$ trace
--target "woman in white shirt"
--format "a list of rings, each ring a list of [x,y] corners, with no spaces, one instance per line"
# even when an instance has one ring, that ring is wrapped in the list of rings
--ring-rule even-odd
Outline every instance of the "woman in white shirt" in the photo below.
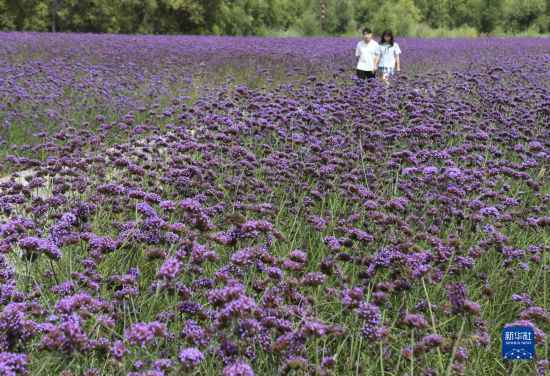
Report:
[[[358,57],[357,70],[357,76],[361,79],[370,79],[375,78],[375,73],[378,67],[380,51],[378,43],[372,38],[372,32],[368,27],[362,30],[363,35],[363,39],[357,43],[355,56]]]
[[[401,51],[399,46],[394,40],[393,34],[391,30],[387,30],[382,33],[381,41],[379,46],[380,50],[379,70],[382,77],[385,80],[394,75],[396,71],[400,72],[400,57]]]

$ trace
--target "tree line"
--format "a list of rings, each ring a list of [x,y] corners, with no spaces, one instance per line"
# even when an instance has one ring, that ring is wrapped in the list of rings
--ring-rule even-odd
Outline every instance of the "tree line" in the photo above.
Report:
[[[88,32],[167,34],[282,35],[341,35],[356,33],[361,26],[368,25],[377,30],[388,27],[401,35],[426,36],[456,32],[457,34],[550,33],[550,0],[0,0],[0,30]]]

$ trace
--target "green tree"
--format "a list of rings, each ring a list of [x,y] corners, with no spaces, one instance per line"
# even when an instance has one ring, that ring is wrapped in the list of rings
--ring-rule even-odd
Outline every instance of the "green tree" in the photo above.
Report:
[[[50,23],[50,13],[49,15],[50,6],[46,1],[40,0],[5,0],[0,3],[0,7],[3,11],[0,14],[0,24],[3,24],[2,28],[14,30],[23,30],[46,31]]]
[[[361,28],[368,25],[373,20],[374,16],[385,3],[385,0],[358,0],[354,2],[355,5],[353,10],[355,23]]]
[[[116,20],[116,8],[113,1],[105,0],[57,0],[57,6],[56,19],[57,28],[62,31],[70,31],[77,30],[83,32],[119,32]],[[53,2],[50,2],[50,7],[52,6]],[[46,13],[51,14],[51,11]]]
[[[259,1],[251,0],[237,0],[229,2],[222,2],[219,12],[218,20],[217,20],[216,24],[219,34],[238,35],[252,35],[256,33],[262,22],[261,17],[259,20],[257,16],[262,16],[260,9],[262,5]]]
[[[478,12],[479,16],[479,22],[477,26],[478,30],[483,33],[489,33],[495,30],[501,24],[502,14],[502,0],[482,0],[477,3],[477,9],[472,10]]]
[[[538,17],[545,14],[546,8],[546,0],[504,0],[502,10],[505,21],[506,29],[510,31],[523,31],[534,25]]]
[[[447,27],[453,28],[457,28],[463,26],[469,26],[473,27],[479,24],[479,20],[477,18],[477,13],[472,10],[476,9],[474,1],[470,0],[450,0],[448,3],[448,11],[449,18]]]
[[[16,29],[15,19],[14,14],[9,7],[8,1],[6,0],[0,0],[0,29],[5,30],[11,30]]]
[[[412,0],[398,0],[396,3],[386,2],[381,6],[373,16],[371,23],[375,31],[380,34],[385,29],[391,29],[395,34],[402,35],[409,35],[413,28],[421,20],[421,14],[420,12]]]
[[[348,32],[353,23],[353,13],[354,9],[351,0],[314,0],[309,1],[305,11],[298,23],[299,28],[305,35],[324,34],[342,34]]]
[[[318,15],[312,8],[307,8],[301,18],[296,22],[296,26],[304,35],[308,36],[321,34],[321,26]]]
[[[454,0],[417,0],[414,5],[415,5],[420,13],[422,21],[430,26],[434,28],[448,27],[450,23],[449,6]]]
[[[331,1],[327,3],[328,7],[327,12],[328,22],[326,22],[326,29],[328,33],[337,35],[345,33],[349,31],[353,21],[353,8],[352,4],[350,0],[342,0],[338,1]]]

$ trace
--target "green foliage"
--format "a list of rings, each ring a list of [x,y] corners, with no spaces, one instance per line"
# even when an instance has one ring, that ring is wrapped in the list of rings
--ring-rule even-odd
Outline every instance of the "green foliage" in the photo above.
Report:
[[[215,24],[221,33],[232,35],[244,35],[265,34],[266,29],[276,27],[290,22],[288,16],[277,10],[278,5],[283,5],[280,0],[235,0],[231,2],[221,2]]]
[[[115,32],[119,31],[116,20],[117,10],[112,1],[106,0],[63,0],[58,2],[58,9],[57,13],[58,27],[61,30],[76,30],[84,32]]]
[[[475,14],[472,9],[475,9],[475,5],[474,1],[470,0],[453,0],[448,2],[448,14],[453,16],[448,16],[448,25],[443,25],[452,28],[457,28],[472,27],[476,24],[475,19]]]
[[[478,30],[483,33],[489,33],[499,26],[499,22],[502,18],[502,0],[483,0],[478,3],[479,8],[477,9],[479,16],[478,26]]]
[[[533,25],[538,32],[539,33],[549,33],[550,31],[550,14],[542,14],[538,16]]]
[[[353,18],[353,3],[349,0],[334,0],[329,2],[328,3],[328,13],[326,19],[326,31],[330,34],[341,34],[346,33],[349,29],[351,25]]]
[[[503,4],[503,15],[505,20],[506,30],[526,30],[532,27],[538,27],[536,22],[539,16],[543,15],[546,9],[546,4],[545,0],[505,0]]]
[[[474,38],[479,36],[479,33],[476,28],[469,26],[463,26],[456,28],[451,29],[445,28],[432,28],[425,24],[420,23],[414,26],[409,35],[416,37],[433,38]]]
[[[321,27],[317,16],[312,9],[308,9],[303,15],[301,19],[297,23],[298,28],[304,35],[308,36],[321,34]]]
[[[443,27],[449,25],[451,17],[449,12],[450,6],[455,0],[440,0],[436,1],[428,0],[416,0],[417,5],[420,10],[423,17],[423,21],[433,28]]]
[[[353,35],[365,24],[379,32],[383,29],[390,28],[400,35],[432,36],[437,35],[460,35],[471,36],[481,33],[504,34],[536,34],[550,32],[550,0],[0,0],[0,30],[9,30],[103,32],[126,33],[179,33],[245,35]]]
[[[410,35],[416,24],[417,25],[421,18],[421,13],[412,0],[398,0],[396,4],[392,5],[391,3],[387,2],[382,5],[373,16],[372,23],[373,28],[379,32],[379,33],[385,29],[390,29],[399,35]]]

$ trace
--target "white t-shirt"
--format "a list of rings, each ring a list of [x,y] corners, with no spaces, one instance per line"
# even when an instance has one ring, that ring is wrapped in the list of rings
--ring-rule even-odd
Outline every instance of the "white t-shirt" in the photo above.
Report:
[[[380,54],[380,59],[379,66],[384,67],[389,67],[394,68],[396,63],[396,57],[402,53],[398,44],[394,42],[393,47],[388,44],[379,44]]]
[[[366,43],[362,40],[357,43],[355,56],[359,58],[357,66],[357,70],[368,71],[374,71],[374,58],[380,54],[379,46],[377,42],[372,40]]]

